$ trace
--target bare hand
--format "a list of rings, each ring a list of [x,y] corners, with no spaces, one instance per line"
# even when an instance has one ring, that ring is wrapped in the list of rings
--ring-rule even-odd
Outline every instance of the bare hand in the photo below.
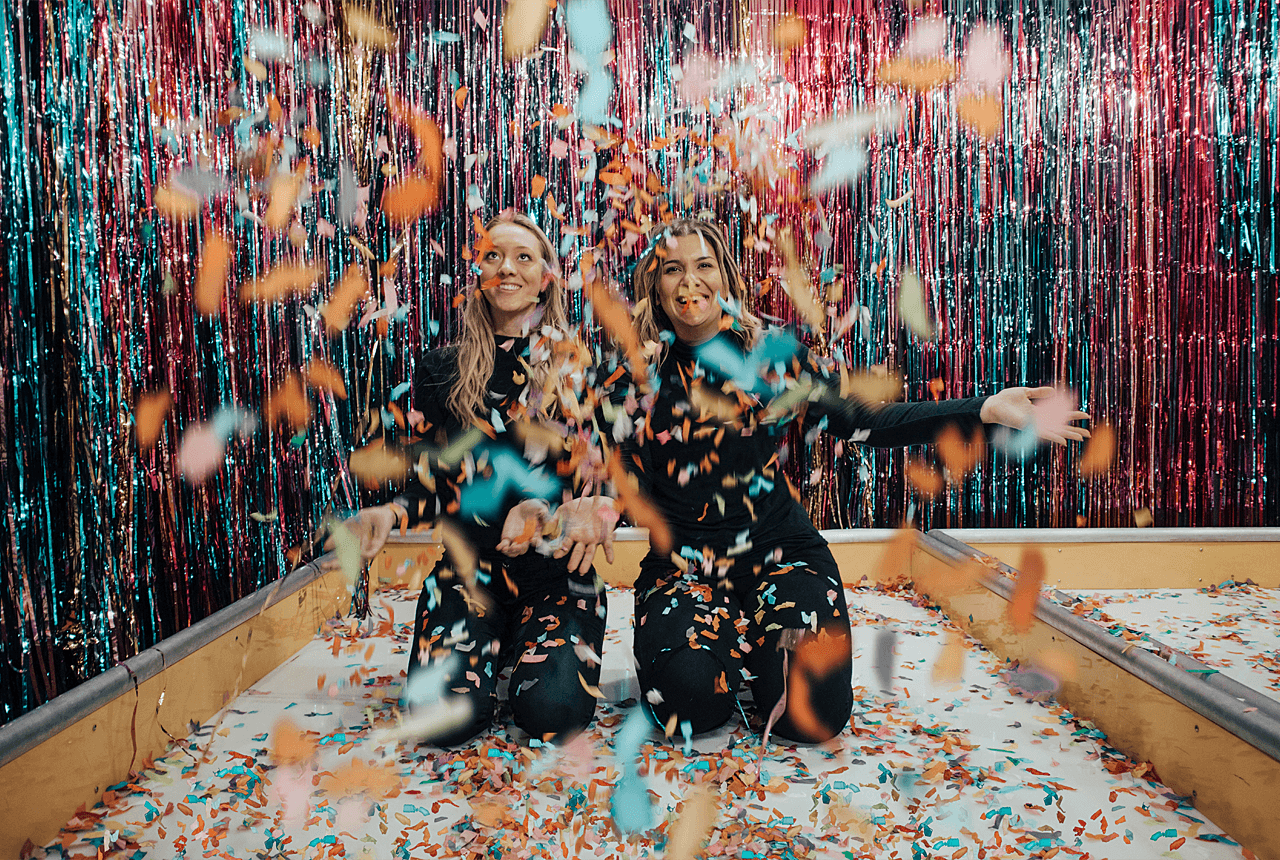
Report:
[[[1004,425],[1019,430],[1032,426],[1039,438],[1061,445],[1066,445],[1068,440],[1081,441],[1092,436],[1087,428],[1071,425],[1073,421],[1089,420],[1088,414],[1075,408],[1075,404],[1065,392],[1049,386],[1035,388],[1012,387],[1001,390],[984,402],[980,415],[982,422]]]
[[[540,542],[544,527],[549,516],[549,506],[546,502],[536,499],[530,499],[521,502],[511,509],[505,520],[497,550],[513,558],[524,553],[532,546],[536,547]]]
[[[557,512],[563,541],[554,554],[557,559],[569,555],[569,572],[586,573],[591,567],[598,549],[603,548],[607,560],[612,563],[614,559],[613,545],[614,531],[618,516],[611,499],[599,495],[574,499],[562,505]]]
[[[368,561],[375,557],[385,544],[403,511],[398,505],[389,504],[361,509],[358,513],[344,521],[339,527],[347,530],[359,543],[360,554],[363,560]],[[337,542],[336,537],[331,535],[324,544],[324,550],[329,551],[335,549]],[[331,558],[325,565],[326,569],[336,566],[339,562]]]

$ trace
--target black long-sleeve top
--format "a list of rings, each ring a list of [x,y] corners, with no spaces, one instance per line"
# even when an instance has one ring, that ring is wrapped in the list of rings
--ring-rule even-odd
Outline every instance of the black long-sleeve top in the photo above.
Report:
[[[708,361],[708,353],[676,341],[668,348],[657,372],[657,388],[639,404],[633,433],[623,444],[623,463],[666,519],[673,535],[674,552],[695,564],[711,557],[758,556],[762,552],[800,548],[823,541],[801,505],[793,498],[781,469],[780,452],[790,421],[798,418],[806,430],[821,430],[855,443],[879,447],[907,446],[932,442],[947,425],[955,425],[966,437],[981,424],[979,414],[985,398],[956,399],[937,402],[895,403],[872,406],[839,395],[839,380],[828,365],[805,348],[792,344],[784,360],[753,364],[734,339],[720,335],[722,360],[726,343],[743,363]],[[644,560],[638,588],[673,566],[670,557],[652,550]]]
[[[532,549],[513,560],[496,550],[507,513],[524,498],[537,497],[557,503],[567,483],[557,475],[557,455],[533,464],[511,430],[514,421],[528,417],[527,372],[520,359],[529,360],[530,338],[496,336],[494,366],[477,419],[487,425],[485,438],[468,452],[458,469],[442,468],[438,454],[475,425],[461,421],[448,407],[447,400],[459,377],[456,346],[430,351],[418,369],[407,399],[400,406],[421,438],[403,446],[411,467],[419,463],[425,452],[430,476],[411,472],[395,500],[407,509],[410,525],[444,516],[458,524],[486,567],[495,570],[505,565],[521,589],[570,575],[566,560],[541,555]],[[475,512],[475,502],[488,510],[485,516]],[[468,492],[472,506],[462,505]]]

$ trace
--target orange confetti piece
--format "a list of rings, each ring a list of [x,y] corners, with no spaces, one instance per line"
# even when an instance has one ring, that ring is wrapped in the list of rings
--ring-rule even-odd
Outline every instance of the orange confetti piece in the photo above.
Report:
[[[640,379],[644,377],[646,364],[638,336],[632,324],[631,314],[625,303],[613,295],[598,279],[586,285],[585,293],[592,306],[594,317],[617,344],[622,347],[631,366],[633,377]]]
[[[905,267],[900,274],[900,283],[897,298],[897,311],[900,321],[921,338],[927,340],[933,339],[935,333],[933,325],[926,308],[924,286],[914,271]]]
[[[155,188],[153,195],[153,203],[158,212],[163,216],[175,221],[184,221],[195,217],[200,211],[201,202],[198,196],[183,189],[163,185]]]
[[[1078,665],[1076,659],[1061,649],[1049,649],[1036,654],[1032,659],[1033,664],[1044,670],[1049,674],[1061,681],[1068,681],[1075,680],[1078,674]]]
[[[1027,546],[1023,551],[1018,568],[1018,575],[1015,581],[1014,591],[1007,606],[1006,617],[1016,632],[1025,633],[1031,629],[1039,596],[1039,592],[1046,574],[1046,565],[1042,550],[1033,546]]]
[[[312,759],[317,749],[317,741],[306,734],[294,723],[286,717],[279,720],[274,728],[270,750],[271,759],[278,765],[296,764]]]
[[[324,273],[320,266],[299,264],[283,264],[271,270],[262,277],[243,286],[240,293],[241,302],[247,303],[251,301],[268,302],[280,301],[296,294],[304,294],[312,290]]]
[[[666,554],[672,547],[672,535],[669,526],[658,510],[643,495],[639,489],[637,480],[625,470],[622,464],[620,451],[615,449],[610,460],[608,472],[618,494],[618,500],[627,514],[636,525],[648,529],[651,544],[658,552]]]
[[[977,429],[967,444],[958,428],[949,424],[937,438],[935,443],[947,474],[948,481],[958,482],[981,461],[985,454],[985,442],[981,428]]]
[[[223,294],[229,273],[233,249],[229,240],[221,233],[215,230],[209,230],[206,235],[195,283],[194,296],[197,312],[205,316],[216,316],[220,310]]]
[[[535,175],[531,181],[530,193],[533,198],[540,198],[543,194],[546,188],[547,180],[542,175]]]
[[[1116,434],[1112,427],[1105,423],[1100,423],[1093,429],[1091,437],[1079,461],[1078,469],[1081,476],[1091,477],[1106,474],[1110,469],[1114,458],[1116,443]]]
[[[137,400],[135,406],[135,435],[140,449],[146,450],[154,445],[159,438],[164,421],[172,405],[172,396],[166,388],[152,392],[143,394]]]
[[[330,335],[343,330],[349,325],[353,311],[358,304],[369,292],[369,282],[367,274],[363,267],[353,263],[346,270],[342,279],[336,287],[329,301],[321,311],[321,315],[324,319]]]
[[[398,795],[403,785],[403,779],[394,771],[394,766],[373,766],[357,758],[349,764],[321,778],[320,787],[331,796],[339,798],[365,796],[371,799],[380,799]]]
[[[525,57],[533,53],[540,45],[546,28],[550,10],[555,4],[546,0],[510,0],[503,13],[502,30],[503,59],[508,62]]]
[[[782,51],[788,51],[803,43],[807,34],[807,28],[804,19],[791,13],[785,17],[773,28],[772,35],[773,44]]]
[[[948,683],[960,680],[962,676],[965,649],[962,635],[954,631],[949,631],[947,640],[933,666],[932,679],[934,683]]]
[[[330,392],[340,399],[346,399],[347,395],[345,383],[340,372],[330,364],[319,358],[314,358],[303,370],[303,376],[310,387]]]
[[[901,375],[889,373],[881,368],[879,372],[873,370],[853,372],[841,367],[841,397],[851,397],[866,405],[873,406],[897,400],[902,396],[903,382]]]
[[[683,810],[672,825],[664,856],[669,860],[693,860],[703,853],[703,846],[715,827],[717,816],[717,796],[711,786],[705,783],[691,787],[683,802]]]
[[[281,385],[270,394],[263,408],[264,417],[269,425],[273,426],[282,422],[296,431],[306,427],[310,422],[312,415],[312,405],[306,393],[301,376],[296,373],[290,373]]]
[[[382,209],[391,222],[399,226],[410,224],[433,211],[439,203],[440,195],[439,183],[419,174],[411,173],[406,175],[400,181],[386,188],[382,197]]]
[[[876,74],[881,82],[892,85],[900,85],[916,91],[926,91],[950,82],[956,78],[957,72],[954,63],[943,59],[914,60],[898,57],[883,63]]]
[[[800,317],[815,331],[822,331],[825,325],[825,314],[815,298],[811,281],[799,262],[793,241],[788,231],[782,231],[775,242],[785,261],[782,283],[784,289]]]
[[[1134,525],[1139,528],[1144,528],[1151,527],[1154,522],[1154,517],[1149,507],[1142,507],[1133,512]]]
[[[396,46],[396,35],[385,26],[370,12],[352,4],[344,4],[344,20],[348,34],[354,39],[368,46],[388,52]]]
[[[874,576],[876,581],[885,585],[896,585],[905,582],[910,572],[911,556],[916,543],[916,529],[905,527],[896,532],[895,536],[886,546]]]
[[[455,90],[454,99],[456,107],[460,110],[464,107],[469,91],[469,87],[463,86]]]
[[[1003,107],[1000,99],[990,95],[972,96],[960,98],[957,103],[957,111],[960,121],[986,139],[994,139],[1001,129],[1003,122]]]
[[[396,480],[404,478],[409,470],[409,464],[401,454],[386,447],[382,439],[377,439],[370,444],[351,452],[348,464],[352,474],[358,478],[365,487],[377,487]]]
[[[269,200],[264,216],[264,222],[269,229],[282,230],[289,225],[293,215],[293,211],[309,168],[309,160],[303,158],[294,172],[280,172],[272,179],[269,196]]]
[[[907,463],[905,469],[906,478],[911,485],[926,498],[932,498],[943,491],[944,483],[942,476],[931,466],[920,460],[912,460]]]

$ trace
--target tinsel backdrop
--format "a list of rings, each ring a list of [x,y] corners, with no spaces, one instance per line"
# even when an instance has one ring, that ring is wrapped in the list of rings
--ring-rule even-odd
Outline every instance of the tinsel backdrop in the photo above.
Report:
[[[421,0],[359,6],[289,0],[5,0],[0,9],[3,306],[0,310],[0,429],[4,502],[0,684],[6,721],[286,573],[325,515],[352,511],[361,499],[345,459],[376,430],[388,398],[427,349],[446,343],[457,319],[474,225],[510,205],[549,226],[575,290],[593,276],[625,284],[643,232],[667,211],[720,218],[743,253],[759,312],[793,323],[797,315],[778,283],[777,230],[792,230],[803,267],[832,301],[830,327],[806,335],[813,346],[855,366],[886,364],[905,375],[907,399],[989,393],[1007,384],[1063,383],[1118,434],[1114,468],[1096,478],[1078,475],[1079,448],[989,457],[974,473],[930,502],[903,479],[906,455],[793,439],[787,467],[820,526],[1131,526],[1138,510],[1163,527],[1280,525],[1276,434],[1278,121],[1280,16],[1271,0],[1010,0],[905,3],[900,0],[609,0],[560,0],[534,57],[503,61],[501,1]],[[910,92],[877,76],[924,15],[946,21],[946,53],[958,61],[975,27],[1002,33],[1011,65],[992,139],[957,121],[958,86]],[[904,121],[868,138],[866,171],[826,193],[805,193],[824,155],[804,146],[803,132],[824,119],[900,100]],[[424,155],[414,116],[439,125],[444,172],[440,207],[406,226],[390,223],[378,201]],[[309,424],[267,420],[266,404],[316,358],[339,370],[348,397],[313,389]],[[922,340],[901,326],[893,299],[902,266],[919,272],[938,336]],[[316,284],[280,301],[241,301],[239,292],[281,264],[316,265]],[[197,310],[196,281],[215,232],[232,247],[226,293],[209,314]],[[321,311],[345,274],[363,271],[371,291],[345,330],[330,334]],[[154,445],[141,445],[134,428],[144,397],[167,390],[172,405]],[[180,455],[188,436],[227,446],[210,475],[188,480]],[[285,222],[269,227],[271,197],[290,180],[297,199]],[[573,293],[574,319],[591,323],[580,290]],[[581,57],[596,41],[613,53]],[[857,321],[837,339],[837,321]]]

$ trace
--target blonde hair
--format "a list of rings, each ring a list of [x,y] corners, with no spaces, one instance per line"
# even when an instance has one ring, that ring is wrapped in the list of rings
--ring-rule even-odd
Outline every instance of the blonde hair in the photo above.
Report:
[[[495,329],[488,301],[476,284],[469,291],[463,313],[457,356],[458,379],[446,402],[449,410],[465,424],[470,424],[480,413],[489,380],[494,369]],[[539,303],[542,314],[538,328],[545,326],[564,332],[569,331],[559,267],[554,246],[543,230],[529,216],[519,213],[496,216],[486,224],[482,232],[482,243],[490,230],[501,224],[516,224],[534,235],[550,277]],[[527,382],[530,392],[542,392],[549,369],[550,350],[531,350],[530,374]],[[536,343],[536,329],[530,332],[531,344]]]
[[[634,321],[636,332],[642,344],[658,344],[656,357],[659,363],[666,344],[661,340],[661,331],[674,331],[674,327],[661,305],[659,291],[662,275],[662,260],[668,238],[699,235],[710,247],[721,272],[729,298],[739,306],[738,327],[734,332],[747,350],[752,348],[764,324],[747,308],[748,291],[740,269],[720,228],[712,222],[694,219],[678,219],[667,225],[651,237],[649,246],[638,262],[633,272],[633,293],[639,309]]]

